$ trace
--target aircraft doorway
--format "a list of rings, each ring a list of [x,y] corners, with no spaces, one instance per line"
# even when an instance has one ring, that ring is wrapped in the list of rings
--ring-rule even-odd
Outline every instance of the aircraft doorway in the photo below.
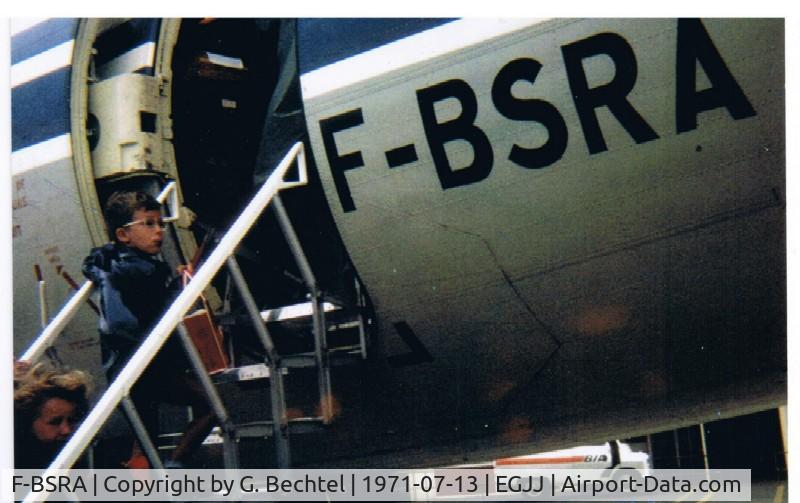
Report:
[[[182,21],[172,63],[173,79],[172,105],[175,154],[186,206],[197,213],[203,223],[215,227],[222,227],[236,214],[253,188],[252,177],[265,113],[278,73],[276,51],[279,22],[229,19],[213,20],[189,20]]]
[[[173,141],[176,164],[185,204],[198,216],[192,231],[200,244],[208,235],[221,236],[294,142],[306,140],[306,133],[295,53],[295,19],[187,19],[182,21],[171,61]],[[309,185],[281,193],[281,197],[322,290],[344,304],[354,300],[354,273],[328,208],[309,149]],[[262,216],[239,249],[238,258],[253,293],[262,308],[304,301],[307,290],[300,280],[301,276],[273,213],[269,211]]]

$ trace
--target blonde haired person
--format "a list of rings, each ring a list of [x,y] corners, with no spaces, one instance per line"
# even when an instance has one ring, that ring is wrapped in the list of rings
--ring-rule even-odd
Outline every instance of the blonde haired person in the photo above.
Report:
[[[88,409],[88,394],[90,387],[90,381],[87,374],[78,370],[56,369],[42,363],[31,366],[26,363],[17,363],[15,367],[14,375],[15,467],[23,469],[46,469],[72,434]]]

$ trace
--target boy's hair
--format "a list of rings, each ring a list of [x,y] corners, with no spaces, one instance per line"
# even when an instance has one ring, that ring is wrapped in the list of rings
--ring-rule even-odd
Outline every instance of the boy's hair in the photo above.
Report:
[[[135,211],[140,210],[148,211],[161,209],[161,204],[153,197],[149,194],[139,191],[116,191],[107,200],[105,208],[105,217],[108,228],[109,236],[111,240],[116,241],[116,230],[131,222]]]

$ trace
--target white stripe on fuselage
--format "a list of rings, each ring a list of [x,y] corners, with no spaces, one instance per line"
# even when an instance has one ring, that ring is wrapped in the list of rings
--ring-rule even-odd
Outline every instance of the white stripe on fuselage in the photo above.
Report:
[[[154,42],[148,42],[132,49],[121,55],[109,61],[98,68],[98,76],[102,79],[106,79],[121,74],[134,72],[140,68],[152,66],[153,65],[155,50],[156,46]]]
[[[11,154],[11,173],[13,177],[36,168],[71,156],[71,149],[70,134],[68,133],[16,151]]]
[[[12,88],[16,87],[51,72],[71,65],[74,44],[74,40],[70,40],[11,66],[11,77],[10,82]]]
[[[367,51],[301,75],[302,94],[305,100],[311,99],[337,89],[357,83],[421,61],[428,60],[459,49],[542,22],[544,19],[465,19],[452,22]]]

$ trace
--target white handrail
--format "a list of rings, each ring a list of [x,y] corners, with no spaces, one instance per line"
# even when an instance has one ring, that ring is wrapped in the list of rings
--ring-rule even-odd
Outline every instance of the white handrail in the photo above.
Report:
[[[177,185],[175,181],[171,181],[163,188],[161,193],[155,198],[159,203],[169,209],[169,212],[165,212],[163,219],[164,222],[171,222],[179,220],[179,213],[180,209],[179,205],[177,189]],[[166,202],[168,195],[170,200]]]
[[[33,343],[19,359],[33,363],[39,359],[77,312],[78,308],[89,296],[93,290],[94,285],[91,281],[87,281],[71,298],[58,314],[47,326]]]
[[[281,180],[296,156],[301,179],[306,179],[306,163],[303,155],[304,149],[302,142],[298,142],[293,146],[220,241],[218,245],[137,350],[44,474],[45,477],[57,475],[57,470],[71,467],[133,385],[183,317],[238,245],[278,191],[289,186],[294,186],[295,182],[285,182]],[[30,492],[23,501],[36,501],[47,498],[47,493]]]

